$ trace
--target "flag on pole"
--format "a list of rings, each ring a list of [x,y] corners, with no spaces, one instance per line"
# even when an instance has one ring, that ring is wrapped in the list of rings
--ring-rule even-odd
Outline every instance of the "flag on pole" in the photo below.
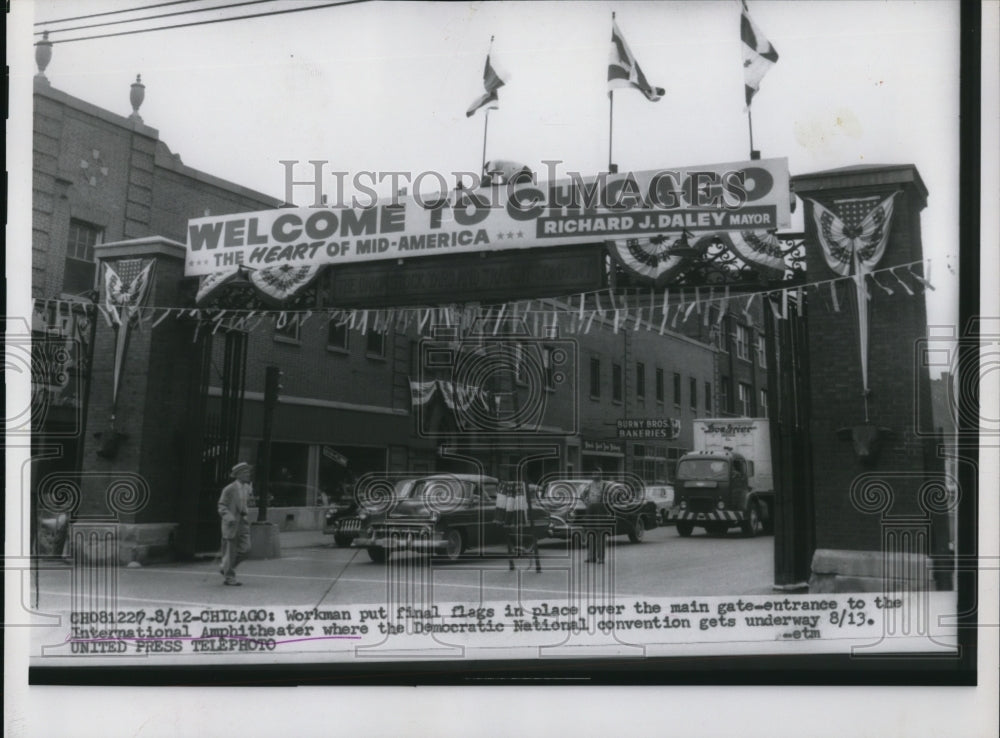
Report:
[[[765,75],[778,60],[778,53],[753,22],[750,16],[745,0],[742,4],[741,25],[741,36],[743,52],[743,61],[745,80],[745,92],[746,106],[750,106],[752,98],[759,89],[760,83]]]
[[[485,93],[475,100],[466,112],[466,116],[470,117],[482,108],[497,109],[499,105],[498,95],[498,91],[505,83],[505,81],[492,65],[490,54],[488,54],[485,63],[483,84],[484,84]]]
[[[623,37],[617,23],[613,19],[612,24],[612,39],[608,70],[608,87],[610,91],[616,88],[626,87],[636,89],[643,93],[648,100],[654,102],[659,100],[666,92],[663,88],[653,86],[649,83]]]

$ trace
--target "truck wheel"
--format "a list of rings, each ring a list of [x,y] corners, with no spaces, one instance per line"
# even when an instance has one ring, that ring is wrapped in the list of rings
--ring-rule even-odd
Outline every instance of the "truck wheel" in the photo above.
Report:
[[[446,545],[445,554],[449,560],[457,560],[464,551],[465,547],[464,537],[459,529],[451,528],[446,531],[445,536]]]
[[[763,532],[766,534],[773,534],[775,525],[774,516],[774,506],[772,502],[766,506],[766,517],[763,522]]]
[[[759,504],[755,501],[750,504],[744,520],[741,524],[742,533],[746,537],[755,537],[758,533],[762,531],[763,527]]]
[[[343,548],[350,547],[353,537],[348,535],[342,534],[334,534],[334,541],[337,546]]]
[[[631,530],[628,533],[628,537],[631,543],[636,544],[642,542],[645,536],[646,528],[644,517],[640,515],[636,517],[636,518]]]
[[[367,550],[368,555],[371,561],[377,564],[385,564],[388,558],[388,552],[385,548],[379,547],[368,547]]]
[[[683,521],[679,521],[676,523],[676,527],[678,534],[682,537],[690,537],[693,531],[693,524],[689,522]]]

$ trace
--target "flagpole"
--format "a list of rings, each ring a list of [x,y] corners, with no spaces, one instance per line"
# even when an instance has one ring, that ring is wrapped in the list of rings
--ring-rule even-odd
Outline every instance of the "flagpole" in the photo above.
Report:
[[[613,91],[609,90],[608,95],[610,103],[609,106],[609,143],[608,166],[608,173],[614,173],[614,168],[612,152],[613,136]]]
[[[480,174],[481,178],[485,176],[485,170],[487,139],[489,112],[491,108],[487,105],[485,112],[484,129],[484,133]],[[489,47],[487,55],[487,61],[488,63],[492,52],[492,47],[495,36],[491,35]]]
[[[486,149],[487,143],[488,122],[490,110],[490,107],[486,108],[484,122],[484,133],[482,153],[482,159],[480,172],[481,176],[485,176]]]
[[[609,143],[608,166],[608,170],[609,174],[613,172],[614,165],[613,164],[612,148],[613,142],[613,90],[609,89],[608,93],[609,101]],[[614,34],[615,13],[613,10],[612,15],[612,23],[613,27],[612,34]]]
[[[750,153],[750,159],[752,160],[755,158],[754,155],[753,130],[752,123],[752,108],[748,105],[747,109],[748,125],[749,131]]]

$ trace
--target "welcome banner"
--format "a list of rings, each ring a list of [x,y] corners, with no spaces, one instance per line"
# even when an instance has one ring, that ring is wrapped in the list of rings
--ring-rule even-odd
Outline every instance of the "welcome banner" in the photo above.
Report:
[[[790,198],[787,159],[773,159],[583,177],[575,176],[547,183],[534,183],[526,176],[505,185],[453,191],[445,195],[401,197],[364,208],[290,208],[198,218],[188,222],[186,276],[207,275],[244,265],[252,269],[353,263],[449,253],[508,250],[604,242],[608,239],[685,231],[701,234],[732,231],[771,230],[790,226]]]

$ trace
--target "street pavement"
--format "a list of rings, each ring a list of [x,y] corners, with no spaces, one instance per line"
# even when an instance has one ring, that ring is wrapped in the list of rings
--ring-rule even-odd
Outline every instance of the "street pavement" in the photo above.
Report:
[[[318,531],[281,532],[281,558],[244,561],[237,570],[243,587],[223,587],[217,561],[210,559],[118,569],[111,581],[116,581],[118,609],[282,606],[311,607],[384,603],[390,596],[397,601],[400,576],[431,590],[432,601],[478,603],[497,601],[560,600],[596,582],[619,598],[768,594],[772,592],[774,537],[741,538],[735,529],[723,538],[710,537],[698,530],[689,538],[680,538],[672,526],[649,531],[643,544],[630,544],[625,536],[617,536],[604,565],[584,563],[584,549],[570,549],[565,542],[550,541],[540,544],[543,573],[536,573],[529,558],[518,560],[516,572],[509,572],[505,549],[493,546],[454,561],[404,554],[392,557],[390,566],[371,563],[364,548],[337,548],[330,537]],[[70,607],[72,568],[67,564],[39,572],[38,611],[66,612]]]

